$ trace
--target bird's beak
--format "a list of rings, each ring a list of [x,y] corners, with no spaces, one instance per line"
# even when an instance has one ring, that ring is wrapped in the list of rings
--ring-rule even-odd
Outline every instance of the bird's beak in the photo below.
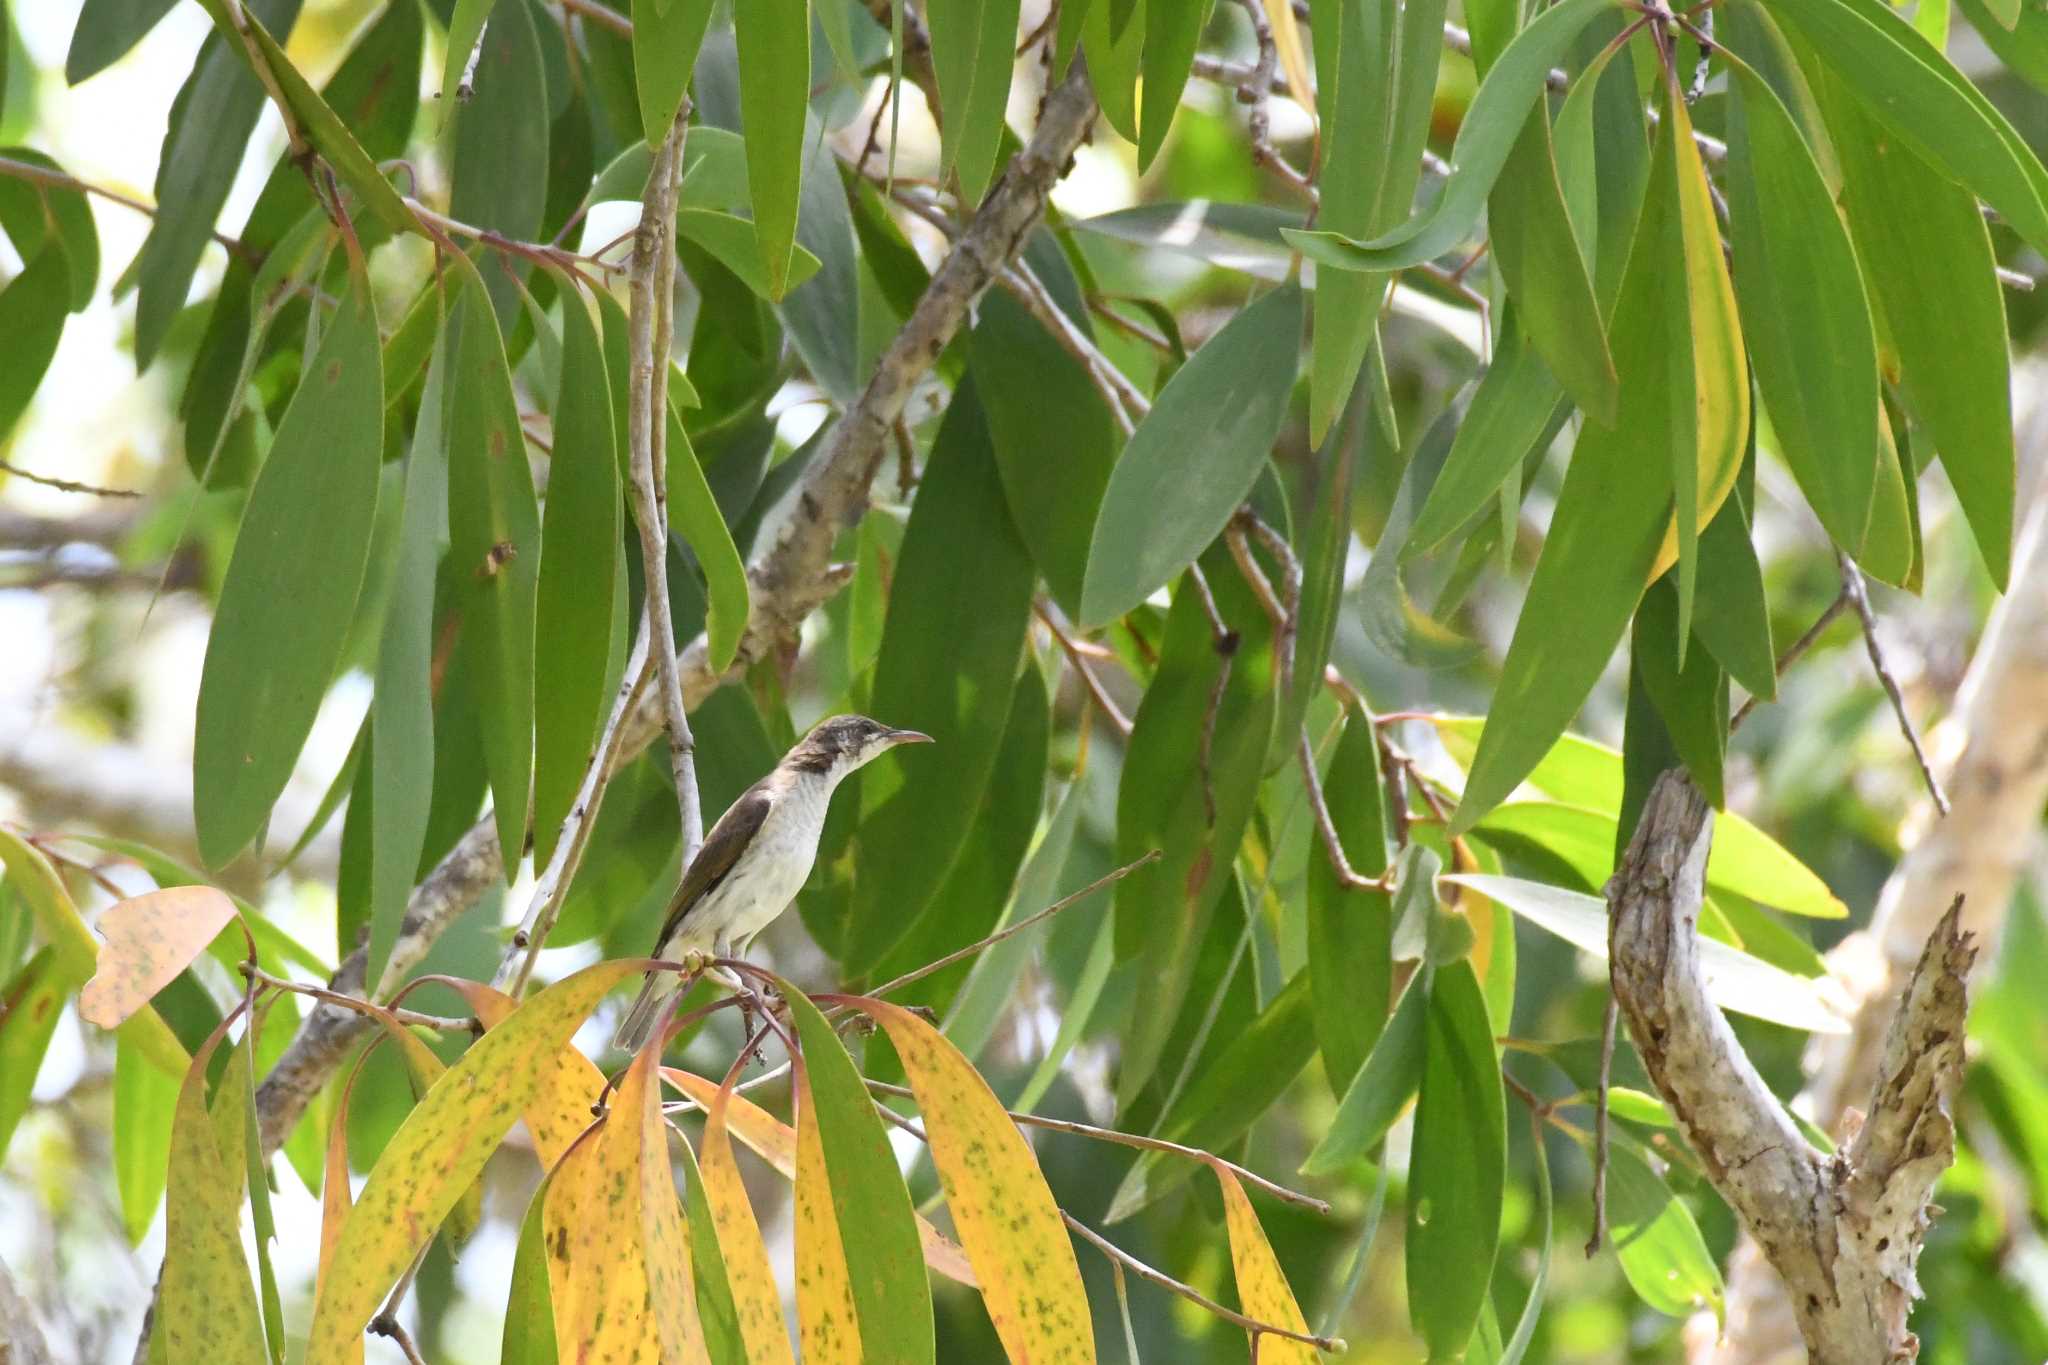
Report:
[[[907,744],[930,743],[934,742],[931,736],[914,730],[902,729],[894,729],[889,732],[888,738],[892,746]]]

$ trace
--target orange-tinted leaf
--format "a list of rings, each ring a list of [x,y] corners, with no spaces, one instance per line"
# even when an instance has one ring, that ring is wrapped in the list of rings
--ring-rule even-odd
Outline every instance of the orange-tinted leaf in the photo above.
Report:
[[[792,1065],[797,1109],[795,1196],[795,1278],[801,1351],[805,1365],[858,1365],[863,1357],[851,1275],[846,1259],[831,1192],[823,1143],[807,1068],[798,1060]]]
[[[210,886],[195,885],[167,888],[117,902],[100,917],[99,927],[107,942],[98,957],[95,975],[85,985],[78,1000],[81,1016],[101,1027],[113,1030],[135,1013],[194,960],[237,913],[233,902],[226,894]]]
[[[1308,1328],[1281,1267],[1263,1231],[1255,1211],[1234,1173],[1220,1163],[1212,1165],[1222,1190],[1240,1311],[1254,1320],[1305,1333]],[[1264,1365],[1316,1365],[1318,1354],[1310,1344],[1266,1334],[1256,1344],[1256,1358]]]
[[[232,1015],[217,1028],[190,1063],[178,1097],[168,1170],[165,1256],[162,1274],[161,1339],[166,1365],[255,1364],[269,1357],[240,1233],[241,1169],[229,1166],[220,1149],[206,1099],[208,1064],[233,1019]]]
[[[797,1137],[794,1130],[744,1096],[732,1093],[726,1100],[728,1129],[784,1178],[794,1181],[797,1168]],[[928,1268],[968,1288],[980,1287],[963,1248],[920,1216],[917,1223],[925,1260]],[[719,1084],[697,1074],[675,1068],[663,1068],[664,1079],[707,1111],[720,1089]]]
[[[1093,1331],[1078,1265],[1062,1217],[1028,1144],[971,1062],[930,1025],[899,1006],[856,997],[846,1002],[875,1018],[887,1032],[915,1091],[949,1210],[978,1277],[991,1321],[1011,1360],[1039,1365],[1095,1361]]]
[[[604,1073],[572,1044],[565,1045],[544,1068],[538,1091],[522,1113],[543,1168],[552,1170],[591,1121],[591,1104],[605,1087]],[[466,980],[451,982],[487,1030],[495,1028],[517,1008],[517,1001],[487,985]]]
[[[1279,57],[1295,99],[1313,118],[1317,112],[1315,95],[1297,18],[1290,0],[1263,0]]]
[[[510,1126],[537,1093],[547,1070],[539,1062],[557,1053],[608,989],[643,965],[636,958],[595,964],[542,991],[470,1048],[416,1106],[381,1155],[336,1248],[329,1278],[317,1297],[306,1360],[312,1365],[341,1360],[349,1342],[358,1338],[383,1297],[471,1185]]]
[[[757,1221],[743,1185],[728,1133],[728,1116],[734,1097],[729,1089],[719,1089],[712,1098],[701,1143],[700,1162],[703,1192],[712,1215],[748,1360],[756,1365],[794,1364],[780,1297]]]

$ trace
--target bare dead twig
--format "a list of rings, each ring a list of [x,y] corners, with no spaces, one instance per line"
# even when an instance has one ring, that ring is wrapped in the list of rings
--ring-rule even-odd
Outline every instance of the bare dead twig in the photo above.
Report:
[[[1877,622],[1862,572],[1847,556],[1838,550],[1837,557],[1842,577],[1844,594],[1860,619],[1867,654],[1892,708],[1900,729],[1910,748],[1934,805],[1943,817],[1951,810],[1949,799],[1936,775],[1908,709],[1900,686],[1887,661],[1877,634]]]
[[[1056,620],[1051,607],[1043,598],[1034,602],[1035,612],[1066,656],[1070,665],[1080,679],[1093,705],[1125,739],[1132,734],[1132,723],[1108,694],[1088,663],[1079,645]]]

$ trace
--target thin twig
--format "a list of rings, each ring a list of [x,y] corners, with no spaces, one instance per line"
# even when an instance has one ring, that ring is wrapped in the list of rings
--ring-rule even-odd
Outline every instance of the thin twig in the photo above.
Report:
[[[1158,1138],[1133,1134],[1094,1125],[1022,1112],[1005,1110],[1009,1117],[1019,1124],[1103,1141],[1134,1148],[1175,1154],[1208,1164],[1220,1164],[1247,1182],[1255,1185],[1282,1201],[1326,1215],[1331,1211],[1327,1202],[1279,1184],[1237,1163],[1200,1149]],[[890,1096],[916,1099],[916,1092],[910,1087],[863,1077],[870,1090]]]
[[[688,866],[702,842],[702,816],[695,770],[694,741],[682,695],[667,576],[668,524],[663,458],[666,427],[666,388],[670,360],[668,348],[674,251],[673,237],[679,166],[687,132],[688,102],[686,98],[650,170],[631,266],[629,439],[632,500],[642,551],[647,612],[681,826],[683,868]]]
[[[245,976],[271,989],[302,995],[352,1010],[370,1017],[395,1019],[399,1024],[424,1027],[443,1032],[475,1033],[477,1025],[475,1019],[438,1016],[401,1008],[383,1006],[323,988],[278,977],[244,962],[239,968]]]
[[[1049,604],[1042,598],[1034,602],[1035,612],[1066,656],[1070,665],[1081,680],[1093,704],[1124,738],[1129,739],[1134,725],[1107,693],[1087,662],[1078,643],[1066,632],[1055,618]]]
[[[1340,1354],[1347,1350],[1347,1345],[1342,1339],[1296,1331],[1261,1322],[1225,1307],[1186,1284],[1148,1265],[1117,1246],[1062,1210],[1062,1218],[1069,1228],[1117,1263],[1143,1278],[1252,1333],[1270,1335],[1306,1343],[1325,1353]]]
[[[1315,204],[1319,198],[1315,186],[1280,153],[1271,140],[1268,102],[1278,65],[1278,50],[1263,0],[1242,0],[1242,5],[1250,21],[1257,48],[1257,59],[1236,91],[1236,101],[1249,107],[1248,128],[1253,164],[1269,167],[1296,192]]]
[[[1393,868],[1375,877],[1367,877],[1357,872],[1350,864],[1324,796],[1306,723],[1300,731],[1297,753],[1304,784],[1325,853],[1340,884],[1354,890],[1390,891],[1393,884]]]
[[[1021,302],[1032,315],[1082,367],[1101,394],[1124,436],[1128,437],[1150,410],[1150,401],[1095,345],[1060,307],[1024,261],[1019,259],[999,279],[1003,287]]]
[[[410,1365],[426,1365],[417,1346],[395,1315],[387,1311],[380,1314],[369,1323],[367,1329],[370,1333],[384,1336],[394,1342],[404,1355]]]
[[[1108,873],[1035,914],[932,962],[901,975],[864,993],[872,997],[880,997],[900,987],[921,979],[1016,935],[1072,906],[1160,857],[1159,850],[1152,850],[1135,860]]]
[[[142,493],[136,490],[109,488],[36,473],[0,459],[0,472],[60,491],[99,497],[132,499],[143,497]]]
[[[521,996],[558,915],[564,897],[587,848],[609,780],[620,762],[627,718],[635,712],[638,695],[654,674],[647,617],[643,614],[636,633],[636,641],[608,717],[592,753],[581,784],[557,836],[549,862],[536,879],[527,913],[508,945],[493,983],[515,999]]]
[[[1782,678],[1790,667],[1814,645],[1832,622],[1851,605],[1846,586],[1807,630],[1778,657],[1775,666],[1776,675]],[[1733,735],[1760,703],[1761,698],[1753,695],[1746,699],[1730,720],[1729,734]]]
[[[1877,635],[1877,623],[1862,572],[1847,556],[1838,550],[1837,555],[1846,596],[1860,619],[1868,656],[1893,709],[1901,731],[1911,750],[1933,802],[1940,814],[1946,816],[1950,810],[1950,802],[1935,773],[1909,712],[1900,687],[1888,664]]]
[[[598,23],[618,35],[630,38],[633,32],[633,25],[630,18],[592,0],[555,0],[566,13],[579,15]]]
[[[158,206],[107,188],[80,180],[66,173],[10,157],[0,156],[0,176],[95,196],[153,218],[159,213]],[[232,254],[251,264],[260,264],[261,256],[234,237],[212,230],[209,235]]]
[[[1606,1239],[1608,1222],[1606,1197],[1609,1156],[1610,1109],[1609,1096],[1619,1013],[1618,1000],[1610,988],[1603,1018],[1599,1074],[1597,1078],[1592,1186],[1592,1227],[1584,1250],[1588,1260],[1596,1255]]]

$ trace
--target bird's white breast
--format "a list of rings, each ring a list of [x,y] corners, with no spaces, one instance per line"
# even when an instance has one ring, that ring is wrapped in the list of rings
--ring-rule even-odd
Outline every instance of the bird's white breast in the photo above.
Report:
[[[800,892],[812,869],[831,788],[821,779],[806,776],[778,793],[754,838],[727,877],[688,918],[690,946],[709,947],[750,937],[783,912]]]

